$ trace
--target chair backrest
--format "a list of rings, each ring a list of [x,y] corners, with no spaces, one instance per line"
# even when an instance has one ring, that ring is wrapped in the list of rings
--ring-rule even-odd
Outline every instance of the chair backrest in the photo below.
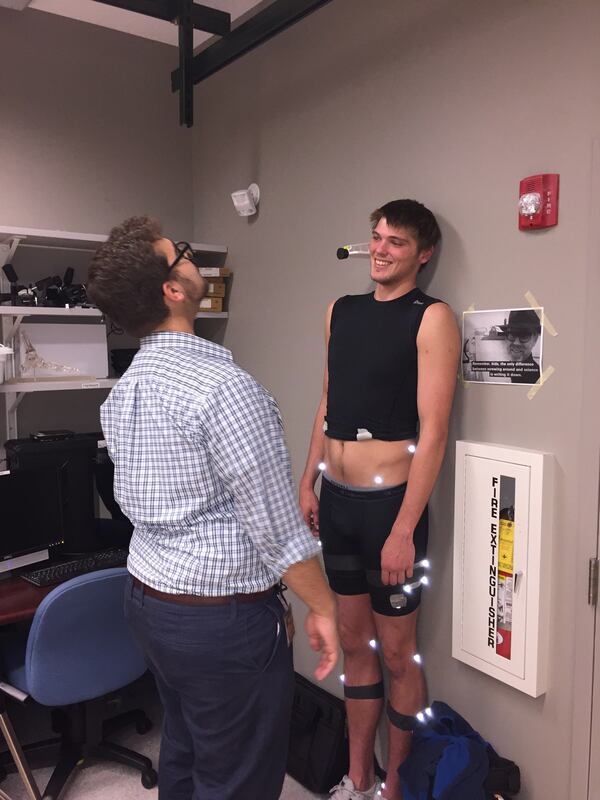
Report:
[[[45,598],[36,611],[28,637],[25,666],[29,693],[39,703],[52,706],[66,705],[99,697],[126,685],[142,675],[146,669],[143,657],[133,641],[124,617],[124,588],[128,573],[124,567],[97,571],[74,578],[58,586]]]

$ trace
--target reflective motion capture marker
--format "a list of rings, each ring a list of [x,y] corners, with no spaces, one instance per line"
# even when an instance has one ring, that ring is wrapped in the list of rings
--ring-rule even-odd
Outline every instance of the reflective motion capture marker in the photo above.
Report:
[[[325,462],[321,462],[318,464],[318,468],[320,471],[324,471],[326,468],[326,464]]]
[[[336,252],[336,255],[339,260],[343,260],[348,258],[351,256],[369,256],[369,243],[357,243],[343,246],[338,248]]]
[[[429,579],[427,575],[424,575],[419,578],[406,583],[402,587],[402,594],[395,594],[390,596],[389,601],[392,608],[398,610],[406,607],[408,601],[406,595],[411,595],[414,591],[422,586],[429,586]],[[413,569],[421,569],[426,570],[431,567],[429,559],[424,558],[414,564]]]
[[[404,584],[402,588],[405,593],[410,595],[414,590],[418,588],[422,585],[429,585],[429,580],[427,576],[422,576],[420,579]]]
[[[420,711],[415,715],[417,720],[422,724],[426,724],[428,721],[428,719],[433,719],[434,715],[432,710],[429,706],[422,711]]]

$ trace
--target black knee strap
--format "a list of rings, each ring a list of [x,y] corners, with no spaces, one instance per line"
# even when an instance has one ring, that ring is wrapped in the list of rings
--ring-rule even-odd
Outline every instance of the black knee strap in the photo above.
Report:
[[[386,711],[388,718],[392,724],[400,730],[412,732],[416,727],[416,718],[414,715],[410,716],[402,714],[393,709],[388,700]]]
[[[382,681],[378,683],[369,685],[355,686],[348,686],[344,683],[344,696],[349,699],[357,699],[361,700],[372,699],[379,699],[384,697],[384,685]]]

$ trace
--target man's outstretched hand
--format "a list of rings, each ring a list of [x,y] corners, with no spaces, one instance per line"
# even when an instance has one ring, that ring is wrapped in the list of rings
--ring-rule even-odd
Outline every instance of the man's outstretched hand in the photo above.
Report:
[[[339,642],[335,615],[329,616],[318,615],[310,611],[305,618],[305,630],[308,636],[311,648],[315,651],[322,653],[319,662],[314,672],[315,678],[320,681],[324,679],[332,670],[337,662],[339,653]]]

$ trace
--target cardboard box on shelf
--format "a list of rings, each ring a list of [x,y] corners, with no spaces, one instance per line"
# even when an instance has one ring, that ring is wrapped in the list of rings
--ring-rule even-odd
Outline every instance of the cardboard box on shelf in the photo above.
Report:
[[[206,297],[200,301],[200,306],[199,310],[202,312],[222,312],[223,300],[221,297]]]
[[[206,278],[220,278],[229,277],[231,273],[230,269],[226,267],[199,267],[199,271],[202,276]]]
[[[211,297],[218,297],[222,298],[225,297],[226,289],[224,280],[216,279],[210,279],[208,282],[208,290],[207,295]]]

